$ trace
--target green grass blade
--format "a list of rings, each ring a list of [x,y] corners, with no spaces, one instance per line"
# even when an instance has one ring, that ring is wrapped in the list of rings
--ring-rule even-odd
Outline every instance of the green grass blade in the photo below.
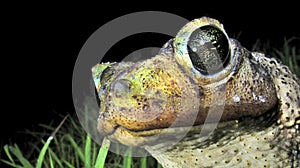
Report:
[[[60,159],[58,159],[57,155],[53,152],[51,148],[47,149],[49,150],[49,153],[55,162],[56,164],[57,162],[57,164],[60,168],[64,168],[62,163]]]
[[[91,155],[92,153],[91,163],[95,164],[97,155],[98,147],[97,149],[96,143],[92,143],[92,150]]]
[[[37,164],[36,163],[36,168],[41,168],[42,166],[42,162],[43,164],[45,154],[53,138],[51,135],[47,140],[42,149],[38,157]]]
[[[77,155],[78,155],[81,160],[84,161],[85,160],[84,153],[83,153],[78,145],[74,139],[71,135],[67,135],[67,138],[75,150],[76,154]]]
[[[76,153],[75,157],[75,161],[74,159],[73,164],[78,165],[80,165],[81,162],[79,161],[81,160],[79,155],[77,154],[79,153]]]
[[[10,161],[2,160],[1,158],[1,161],[10,166],[16,168],[25,168],[23,166],[17,165],[14,163],[8,162]]]
[[[50,153],[48,150],[49,160],[50,164],[50,168],[54,168],[54,164]]]
[[[132,152],[130,147],[126,152],[125,156],[124,157],[123,164],[123,168],[131,168],[132,160],[132,156],[131,158],[132,154],[131,152]]]
[[[9,151],[9,146],[7,145],[5,145],[4,148],[5,153],[10,161],[10,162],[14,164],[15,163]]]
[[[105,163],[105,161],[108,151],[110,145],[110,141],[106,138],[104,138],[102,144],[102,145],[99,151],[95,165],[95,168],[103,168]]]
[[[85,160],[84,162],[85,168],[91,168],[91,138],[88,134],[86,138],[85,153]]]
[[[72,164],[67,161],[63,160],[63,161],[66,165],[68,168],[75,168]]]
[[[37,164],[36,163],[36,168],[41,168],[42,166],[45,154],[51,142],[55,135],[61,127],[67,118],[69,116],[65,116],[64,118],[59,125],[54,131],[51,135],[47,140],[42,149],[38,157]]]
[[[14,147],[11,147],[10,149],[13,154],[14,154],[24,167],[29,168],[33,168],[33,167],[29,161],[24,157],[21,151],[17,145],[15,143]]]
[[[143,157],[141,158],[140,159],[140,168],[147,168],[147,157]]]

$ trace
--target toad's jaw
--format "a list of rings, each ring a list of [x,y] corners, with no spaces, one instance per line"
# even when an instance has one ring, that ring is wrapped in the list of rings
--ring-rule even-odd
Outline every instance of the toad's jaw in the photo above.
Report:
[[[179,141],[185,137],[189,133],[196,133],[204,135],[207,135],[216,129],[220,129],[228,126],[233,127],[237,124],[237,119],[232,121],[228,121],[217,123],[205,123],[200,125],[194,126],[171,127],[167,128],[163,128],[147,130],[141,130],[137,131],[131,130],[123,126],[119,125],[112,124],[107,121],[102,121],[98,122],[98,129],[102,135],[106,136],[111,140],[116,141],[123,144],[127,146],[143,146],[153,144],[157,144],[166,142],[173,143]],[[107,128],[103,128],[104,125]]]
[[[154,141],[158,139],[158,135],[162,132],[162,129],[151,130],[143,131],[133,131],[129,130],[122,126],[118,126],[114,129],[115,130],[106,136],[111,140],[119,142],[127,146],[141,146],[147,144]]]
[[[274,121],[277,117],[276,110],[275,113],[273,108],[267,112],[259,116],[250,117],[244,117],[237,119],[227,120],[212,122],[206,122],[198,124],[182,125],[180,126],[172,125],[168,127],[159,127],[139,129],[134,129],[110,119],[104,118],[106,116],[100,115],[98,122],[98,130],[102,136],[107,136],[110,140],[119,142],[127,146],[143,146],[159,144],[172,144],[177,142],[181,140],[188,135],[192,135],[199,134],[196,136],[200,138],[207,137],[211,133],[215,131],[220,132],[225,135],[224,131],[234,132],[239,130],[243,130],[248,127],[256,131],[256,129],[260,130],[269,127]]]

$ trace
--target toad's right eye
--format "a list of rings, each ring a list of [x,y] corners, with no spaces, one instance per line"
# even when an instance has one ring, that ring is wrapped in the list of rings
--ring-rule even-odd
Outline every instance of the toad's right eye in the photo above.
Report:
[[[191,33],[188,43],[187,50],[188,48],[188,54],[195,69],[197,69],[201,74],[206,75],[210,75],[219,72],[225,68],[228,64],[230,57],[230,48],[228,40],[226,36],[221,30],[216,27],[212,25],[208,25],[206,26],[200,27]]]
[[[206,17],[202,17],[202,18],[194,20],[186,24],[178,33],[174,39],[173,43],[174,53],[177,62],[180,64],[187,74],[189,74],[200,83],[204,85],[218,81],[224,80],[225,81],[229,79],[232,74],[234,74],[240,57],[236,57],[232,42],[227,35],[221,23],[214,19]]]

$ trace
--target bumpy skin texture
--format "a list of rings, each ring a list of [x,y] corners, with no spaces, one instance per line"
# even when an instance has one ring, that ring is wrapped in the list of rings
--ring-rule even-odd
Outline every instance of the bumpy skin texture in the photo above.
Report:
[[[112,140],[131,146],[142,146],[165,167],[298,167],[300,156],[300,137],[299,133],[300,115],[300,83],[298,78],[285,66],[273,58],[269,58],[262,53],[250,52],[240,45],[238,41],[228,38],[222,25],[216,20],[205,17],[191,21],[180,30],[176,37],[165,44],[157,55],[150,59],[138,62],[104,63],[96,65],[92,70],[101,105],[98,121],[98,130]],[[200,56],[206,59],[201,63]],[[202,32],[194,36],[193,32]],[[213,60],[214,64],[210,64]]]

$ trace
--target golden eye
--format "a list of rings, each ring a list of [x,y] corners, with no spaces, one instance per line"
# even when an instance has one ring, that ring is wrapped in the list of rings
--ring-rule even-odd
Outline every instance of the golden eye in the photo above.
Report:
[[[201,74],[206,75],[210,75],[219,72],[224,69],[227,65],[229,60],[230,54],[230,48],[228,40],[225,34],[221,30],[216,27],[212,25],[208,25],[199,28],[193,31],[190,36],[187,44],[188,54],[195,69],[197,69]]]
[[[211,18],[205,17],[201,17],[201,18],[193,20],[185,25],[177,34],[173,41],[174,55],[176,60],[188,74],[192,75],[199,83],[203,84],[207,84],[222,80],[225,81],[229,79],[238,65],[241,57],[235,55],[234,48],[235,44],[233,40],[228,37],[224,29],[222,24],[217,20]]]

